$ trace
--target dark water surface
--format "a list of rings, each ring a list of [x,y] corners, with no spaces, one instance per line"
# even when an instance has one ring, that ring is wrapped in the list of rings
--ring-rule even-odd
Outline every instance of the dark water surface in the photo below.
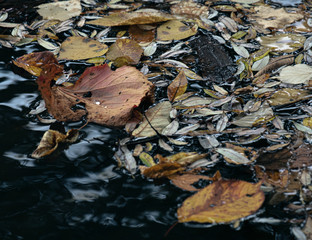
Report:
[[[38,161],[29,157],[31,153],[36,147],[45,131],[49,129],[49,125],[42,124],[35,118],[28,114],[30,107],[41,99],[35,83],[35,78],[26,74],[16,74],[17,69],[12,66],[11,60],[30,52],[42,50],[28,44],[27,47],[11,49],[1,48],[0,61],[0,149],[1,153],[0,174],[0,240],[17,239],[45,240],[50,239],[163,239],[166,232],[177,220],[176,211],[183,201],[191,194],[178,189],[167,182],[156,183],[142,178],[139,173],[132,177],[125,171],[118,168],[113,156],[116,149],[115,143],[118,138],[123,137],[122,131],[109,129],[95,124],[90,124],[82,130],[84,135],[82,140],[66,149],[58,155]],[[257,224],[245,221],[237,231],[228,225],[214,226],[210,225],[188,224],[179,224],[172,229],[166,239],[226,239],[230,240],[257,239],[292,239],[289,233],[289,226],[283,225],[274,226],[267,224]],[[86,141],[99,137],[102,141]],[[68,128],[77,126],[71,123]],[[269,211],[262,208],[262,212]]]

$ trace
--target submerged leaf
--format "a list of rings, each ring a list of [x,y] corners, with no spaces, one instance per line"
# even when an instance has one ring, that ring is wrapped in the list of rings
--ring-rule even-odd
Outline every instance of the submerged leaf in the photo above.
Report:
[[[219,180],[206,187],[184,201],[182,205],[177,211],[179,223],[193,221],[201,223],[219,223],[230,222],[250,215],[256,212],[261,206],[265,198],[264,193],[260,190],[261,182],[254,184],[239,180]]]

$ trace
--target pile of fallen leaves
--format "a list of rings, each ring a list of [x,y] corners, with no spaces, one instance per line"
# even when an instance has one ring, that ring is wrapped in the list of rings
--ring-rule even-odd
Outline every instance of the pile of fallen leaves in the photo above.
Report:
[[[0,28],[12,29],[10,35],[0,35],[0,42],[3,47],[13,48],[35,43],[43,47],[46,51],[30,53],[12,61],[15,65],[24,69],[35,76],[44,103],[31,111],[43,122],[48,122],[39,115],[46,110],[55,120],[64,122],[81,121],[82,125],[91,122],[113,127],[123,127],[130,137],[121,140],[114,158],[134,176],[139,169],[143,176],[153,179],[166,178],[179,188],[196,193],[185,200],[177,210],[178,222],[223,223],[237,222],[241,219],[256,213],[267,197],[267,204],[274,206],[283,203],[288,203],[284,211],[297,214],[297,219],[265,219],[265,223],[292,222],[292,233],[299,239],[311,239],[311,205],[312,195],[311,174],[312,108],[310,103],[312,79],[312,37],[309,37],[312,27],[309,11],[312,6],[307,3],[292,7],[273,7],[260,0],[209,1],[202,3],[190,1],[162,1],[161,11],[158,4],[152,9],[139,2],[111,0],[107,3],[98,3],[92,0],[69,0],[38,5],[38,19],[30,24],[6,22],[10,10],[2,10],[0,18]],[[41,158],[52,153],[60,143],[73,143],[79,139],[79,130],[71,129],[65,134],[51,129],[45,133],[38,147],[31,155],[35,158]],[[221,162],[226,162],[228,168],[238,165],[249,166],[254,175],[254,183],[233,179],[223,179],[219,172],[212,176],[205,175],[205,171]],[[67,61],[78,61],[96,65],[88,68],[79,76],[62,65]],[[200,190],[193,185],[202,179],[210,183]],[[198,144],[201,150],[189,152],[193,144]],[[160,155],[157,149],[167,152],[166,156]],[[158,93],[166,91],[166,96]]]

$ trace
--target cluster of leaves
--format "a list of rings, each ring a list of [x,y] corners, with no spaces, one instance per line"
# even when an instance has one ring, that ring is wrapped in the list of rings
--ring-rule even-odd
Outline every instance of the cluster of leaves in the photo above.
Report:
[[[185,200],[177,212],[179,222],[190,221],[216,223],[232,222],[253,214],[260,208],[264,200],[264,192],[272,193],[268,204],[275,205],[299,198],[299,205],[289,204],[286,211],[307,212],[306,224],[303,230],[296,225],[292,228],[293,235],[311,237],[311,222],[308,207],[311,203],[312,191],[310,169],[312,125],[312,109],[309,105],[312,69],[309,65],[312,61],[312,37],[305,37],[312,29],[310,17],[306,10],[312,6],[302,4],[297,8],[272,7],[259,0],[240,1],[232,0],[227,4],[215,2],[202,4],[191,1],[167,2],[167,12],[146,8],[140,3],[125,3],[113,0],[104,4],[97,4],[90,0],[70,0],[70,1],[50,3],[38,6],[38,13],[44,18],[29,25],[5,22],[7,12],[2,12],[0,27],[13,28],[11,35],[1,35],[0,43],[5,47],[21,46],[35,41],[49,51],[28,54],[15,60],[15,64],[38,77],[37,82],[48,112],[58,121],[77,121],[84,118],[88,121],[115,127],[125,126],[130,138],[121,139],[115,157],[118,162],[134,175],[138,168],[144,176],[151,179],[166,178],[173,184],[187,191],[199,191]],[[236,55],[236,72],[229,78],[222,76],[222,81],[207,81],[206,75],[196,63],[191,43],[204,34],[211,36],[221,45]],[[232,165],[249,165],[254,172],[257,183],[222,178],[218,172],[213,178],[200,173],[222,161],[227,161],[229,169]],[[51,131],[46,133],[38,148],[32,156],[38,158],[51,153],[60,142],[73,142],[75,138],[69,131],[65,136]],[[66,73],[59,62],[69,60],[84,61],[98,65],[87,69],[73,84],[74,74]],[[153,137],[157,139],[157,148],[170,153],[180,149],[187,149],[198,139],[202,153],[183,151],[165,157],[157,153],[155,141],[154,146],[148,141]],[[211,182],[206,188],[198,189],[192,185],[202,179]],[[155,97],[154,87],[168,91],[166,98]],[[89,35],[80,29],[89,26],[98,28]],[[152,104],[156,100],[155,104],[143,112],[138,110],[140,105]],[[64,39],[58,37],[63,31],[72,35]],[[299,223],[303,221],[301,216],[293,222]],[[289,109],[294,109],[294,113],[285,115]],[[272,222],[292,221],[276,219]],[[203,57],[200,62],[209,65]],[[116,71],[111,71],[110,66],[117,67]],[[147,146],[139,143],[143,139]],[[115,37],[107,37],[109,33]],[[39,110],[31,113],[39,114]],[[82,14],[82,4],[85,10]]]

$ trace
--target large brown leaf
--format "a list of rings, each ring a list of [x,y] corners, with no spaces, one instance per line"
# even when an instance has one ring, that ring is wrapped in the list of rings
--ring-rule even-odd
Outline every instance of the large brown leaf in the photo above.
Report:
[[[193,221],[203,223],[218,223],[234,221],[252,214],[256,212],[261,206],[265,198],[264,193],[260,190],[261,182],[254,184],[239,180],[221,180],[215,182],[199,191],[199,192],[188,198],[184,202],[177,212],[179,222],[186,222]]]

